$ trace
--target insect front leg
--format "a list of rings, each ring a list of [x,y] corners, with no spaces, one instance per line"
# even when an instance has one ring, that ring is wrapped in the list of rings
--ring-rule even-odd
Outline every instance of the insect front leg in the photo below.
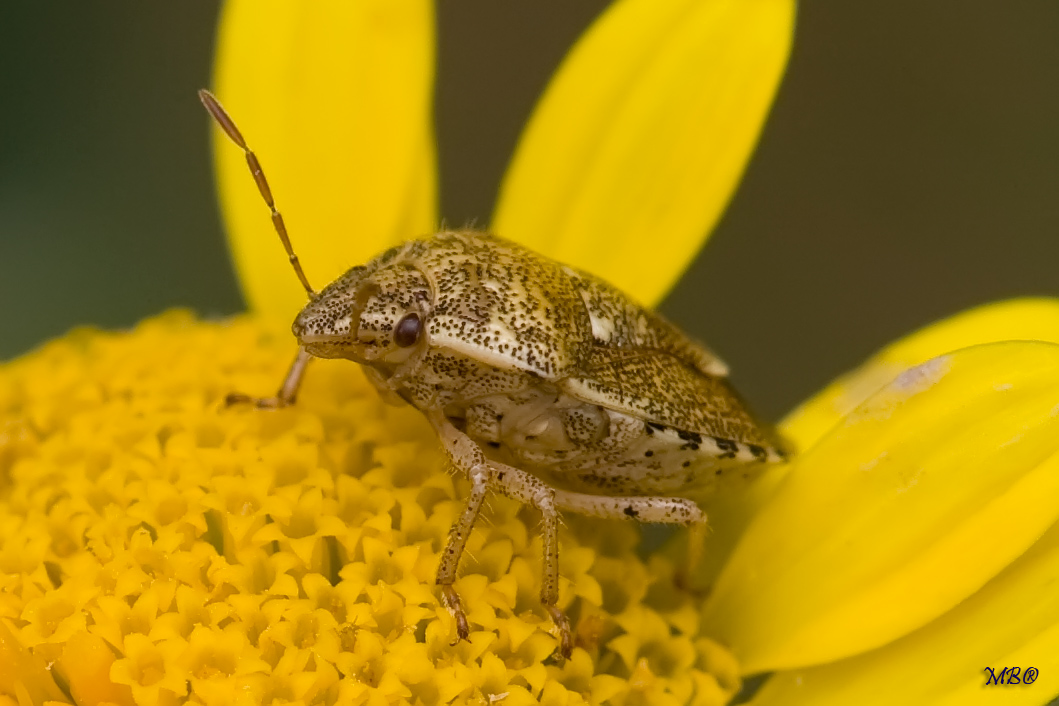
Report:
[[[437,583],[441,585],[444,598],[457,623],[458,638],[467,638],[469,628],[458,595],[452,587],[459,560],[468,536],[479,513],[486,491],[492,489],[521,502],[533,505],[542,512],[543,568],[541,602],[551,617],[559,633],[561,656],[568,659],[572,653],[573,641],[569,621],[558,606],[558,532],[559,518],[555,499],[556,491],[536,477],[519,469],[487,459],[475,442],[439,415],[432,415],[431,419],[448,454],[455,465],[466,473],[472,482],[472,492],[464,511],[451,528],[448,542],[439,565]]]
[[[241,393],[231,393],[226,396],[225,401],[226,406],[244,403],[253,403],[256,407],[264,409],[273,409],[285,407],[294,403],[308,364],[312,357],[304,348],[300,348],[285,377],[283,382],[276,395],[271,397],[257,398]]]

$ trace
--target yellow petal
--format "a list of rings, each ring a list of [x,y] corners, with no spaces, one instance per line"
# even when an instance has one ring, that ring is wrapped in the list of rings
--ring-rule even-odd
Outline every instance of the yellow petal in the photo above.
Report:
[[[771,501],[756,515],[722,572],[704,610],[705,631],[733,649],[746,673],[803,666],[839,659],[883,645],[931,621],[974,592],[1027,549],[1059,515],[1059,346],[1047,343],[1005,342],[963,349],[911,369],[869,399],[807,453],[798,458]]]
[[[221,15],[215,70],[216,93],[261,161],[297,252],[313,286],[320,289],[350,267],[361,263],[396,242],[434,229],[436,190],[431,121],[433,68],[433,14],[430,0],[325,0],[309,3],[289,3],[276,0],[228,0]],[[222,208],[239,277],[250,309],[269,314],[293,317],[306,298],[292,272],[240,151],[217,131],[215,151]]]
[[[545,93],[525,131],[503,183],[492,229],[557,259],[593,271],[647,304],[657,304],[695,255],[734,191],[762,126],[788,57],[794,18],[793,0],[621,0],[607,10],[572,50]]]
[[[789,414],[781,426],[783,434],[804,451],[858,405],[904,370],[944,353],[977,344],[1008,340],[1035,340],[1059,342],[1059,300],[1046,298],[1024,298],[989,304],[969,310],[928,326],[884,348],[857,369],[841,377]]]
[[[1042,704],[1059,691],[1059,590],[1059,525],[1055,525],[1023,556],[966,601],[929,625],[881,649],[825,666],[775,674],[751,702],[756,706],[822,706],[854,704],[864,706],[912,703],[940,706],[973,706],[979,704]],[[989,667],[996,680],[1006,667],[1005,685],[988,684]],[[1028,672],[1029,668],[1037,669],[1036,676]],[[1013,668],[1019,671],[1013,680]]]
[[[806,451],[856,407],[903,371],[944,353],[978,344],[1008,340],[1035,340],[1059,342],[1059,300],[1046,298],[1022,298],[980,306],[927,326],[884,348],[856,369],[842,376],[790,413],[780,426],[782,434],[802,452]],[[751,519],[772,496],[791,466],[770,466],[745,492],[731,498],[710,499],[704,502],[712,529],[697,580],[706,583],[723,565],[735,542]]]

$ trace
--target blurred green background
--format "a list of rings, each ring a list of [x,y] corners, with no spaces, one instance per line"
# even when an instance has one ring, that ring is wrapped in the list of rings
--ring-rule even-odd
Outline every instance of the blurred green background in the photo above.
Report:
[[[732,365],[735,382],[764,417],[773,419],[886,343],[928,322],[977,304],[1017,295],[1059,293],[1059,2],[952,2],[815,0],[801,4],[794,51],[785,81],[743,185],[701,256],[661,309],[714,348]],[[6,0],[0,7],[0,357],[10,358],[80,323],[122,328],[170,306],[189,306],[207,315],[234,313],[242,306],[224,246],[213,190],[206,118],[193,92],[208,83],[216,4]],[[514,2],[462,0],[439,5],[439,60],[436,105],[444,218],[450,223],[487,222],[500,177],[525,117],[566,49],[607,3],[599,0]]]

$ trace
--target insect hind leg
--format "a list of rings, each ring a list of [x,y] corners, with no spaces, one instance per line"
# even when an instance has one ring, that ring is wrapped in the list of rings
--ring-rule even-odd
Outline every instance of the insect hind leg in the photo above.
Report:
[[[639,521],[690,526],[705,525],[706,517],[697,504],[684,498],[645,496],[623,497],[603,496],[555,490],[555,501],[558,509],[583,515],[608,519],[631,519]]]
[[[616,497],[602,496],[557,490],[555,494],[555,503],[560,510],[573,512],[578,514],[606,519],[629,519],[646,522],[683,525],[689,527],[688,556],[684,565],[678,568],[676,583],[682,588],[690,590],[691,580],[702,554],[707,528],[707,516],[695,502],[684,498],[653,496]]]

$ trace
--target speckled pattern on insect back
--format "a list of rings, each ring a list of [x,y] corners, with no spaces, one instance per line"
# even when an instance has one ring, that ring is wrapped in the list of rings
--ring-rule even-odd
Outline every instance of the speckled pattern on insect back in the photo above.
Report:
[[[552,403],[571,410],[573,399],[594,404],[596,408],[562,415],[569,442],[591,444],[602,433],[587,427],[625,423],[621,418],[600,413],[606,409],[638,420],[633,433],[644,438],[641,459],[653,458],[673,449],[685,452],[678,467],[688,469],[694,456],[745,462],[769,459],[772,442],[756,423],[723,377],[728,369],[713,353],[689,339],[661,317],[628,300],[620,291],[592,276],[540,256],[510,242],[481,233],[451,232],[410,243],[392,256],[392,262],[405,262],[423,272],[436,298],[428,326],[432,350],[425,358],[434,379],[450,374],[470,384],[451,383],[458,395],[435,394],[439,381],[416,391],[417,401],[451,403],[451,397],[476,398],[506,389],[525,397],[527,387],[558,393]],[[610,452],[587,465],[600,467],[621,461]],[[570,459],[570,449],[558,449],[556,462]],[[635,461],[661,471],[663,460],[645,461]],[[684,473],[669,490],[689,482]],[[616,450],[594,444],[595,450]]]

